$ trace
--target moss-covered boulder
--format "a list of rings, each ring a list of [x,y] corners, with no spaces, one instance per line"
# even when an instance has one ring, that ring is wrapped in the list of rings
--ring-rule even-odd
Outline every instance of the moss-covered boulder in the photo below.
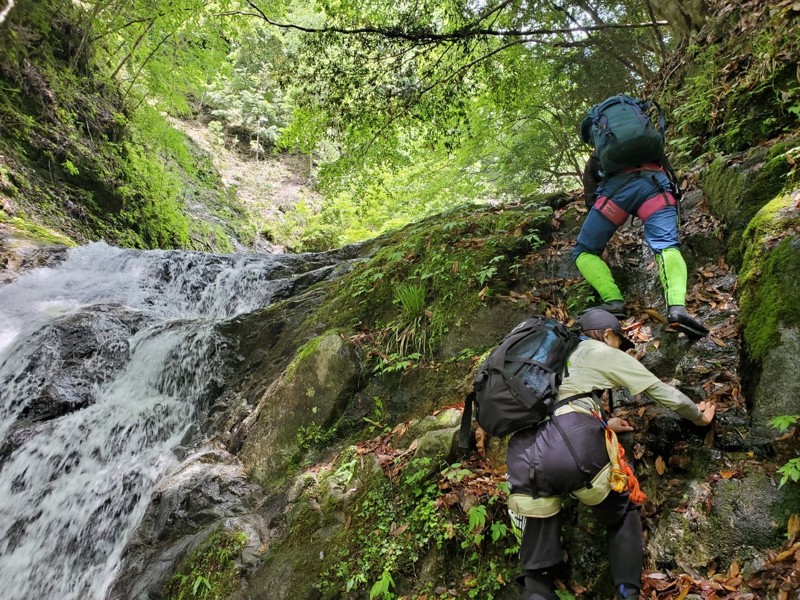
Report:
[[[742,240],[743,232],[757,212],[774,198],[787,185],[787,176],[791,173],[794,156],[800,147],[800,140],[794,138],[789,140],[757,148],[735,156],[715,159],[701,174],[699,183],[710,211],[720,220],[727,243],[727,258],[737,268],[741,265],[746,248]]]
[[[264,485],[285,479],[285,471],[297,458],[304,445],[310,442],[324,442],[345,404],[355,389],[360,371],[359,360],[353,348],[338,332],[330,331],[308,342],[298,352],[294,360],[264,394],[256,409],[257,416],[246,435],[240,456],[251,478]]]

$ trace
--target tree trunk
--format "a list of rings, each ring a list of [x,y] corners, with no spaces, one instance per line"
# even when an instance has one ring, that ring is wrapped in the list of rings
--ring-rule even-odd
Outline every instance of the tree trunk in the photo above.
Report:
[[[707,0],[651,0],[653,11],[658,18],[669,21],[669,27],[673,35],[678,42],[686,40],[693,31],[699,30],[704,23],[708,12],[708,5]]]

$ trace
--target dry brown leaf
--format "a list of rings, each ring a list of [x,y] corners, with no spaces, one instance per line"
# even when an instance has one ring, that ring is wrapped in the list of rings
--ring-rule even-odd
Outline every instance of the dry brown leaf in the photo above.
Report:
[[[704,448],[710,448],[713,446],[714,436],[714,430],[712,427],[706,435],[703,444]]]
[[[793,545],[788,549],[775,555],[769,562],[776,563],[781,562],[786,559],[793,556],[796,551],[800,549],[800,542]]]
[[[352,520],[352,516],[350,515],[348,515],[345,522],[344,527],[344,528],[346,532],[349,528]]]
[[[800,518],[797,514],[793,514],[788,518],[787,533],[789,538],[799,533],[800,533]]]
[[[658,349],[660,345],[660,340],[655,340],[653,344],[654,348]]]
[[[666,469],[666,465],[664,460],[661,456],[657,456],[655,463],[655,466],[656,470],[659,475],[663,475],[665,473]]]
[[[658,311],[652,308],[644,308],[644,312],[654,320],[663,324],[667,324],[668,322],[666,318]]]
[[[709,335],[710,340],[716,345],[720,347],[726,347],[727,344],[722,340],[713,335]]]

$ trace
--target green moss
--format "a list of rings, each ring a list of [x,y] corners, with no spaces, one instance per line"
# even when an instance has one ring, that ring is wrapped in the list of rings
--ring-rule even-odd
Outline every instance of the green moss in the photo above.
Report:
[[[77,246],[76,242],[69,238],[61,234],[46,227],[17,216],[10,217],[0,210],[0,222],[8,225],[35,241],[47,244],[51,244],[71,246]]]
[[[293,360],[287,367],[285,373],[285,377],[288,382],[292,381],[299,365],[301,365],[305,359],[314,354],[319,346],[330,332],[326,332],[308,341],[298,349]]]
[[[789,157],[797,148],[797,139],[779,144],[769,149],[758,149],[750,155],[740,158],[742,163],[730,168],[724,159],[718,159],[712,163],[703,175],[702,185],[709,208],[724,224],[728,250],[727,259],[735,266],[741,265],[748,241],[742,237],[745,229],[758,211],[779,194],[782,189],[792,182],[790,178],[797,177],[792,170]]]
[[[794,205],[796,201],[789,192],[777,197],[759,212],[744,233],[743,239],[747,246],[740,278],[740,316],[743,324],[744,338],[750,355],[757,360],[762,360],[778,340],[778,330],[781,325],[800,325],[800,279],[796,276],[800,269],[800,238],[796,235],[785,235],[800,224]]]
[[[236,559],[247,543],[247,538],[243,532],[221,531],[210,536],[188,556],[176,573],[164,587],[163,597],[168,600],[185,600],[196,598],[207,600],[223,600],[232,596],[240,585],[241,569]]]

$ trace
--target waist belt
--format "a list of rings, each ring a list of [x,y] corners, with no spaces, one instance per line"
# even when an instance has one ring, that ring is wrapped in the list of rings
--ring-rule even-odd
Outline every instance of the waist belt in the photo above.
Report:
[[[557,514],[561,509],[561,498],[557,496],[552,496],[535,498],[528,494],[522,493],[514,493],[509,496],[507,503],[508,509],[512,516],[516,515],[531,518],[548,518]],[[584,504],[592,506],[603,502],[611,491],[610,481],[611,477],[611,464],[607,463],[595,476],[587,486],[571,493],[576,498]]]

